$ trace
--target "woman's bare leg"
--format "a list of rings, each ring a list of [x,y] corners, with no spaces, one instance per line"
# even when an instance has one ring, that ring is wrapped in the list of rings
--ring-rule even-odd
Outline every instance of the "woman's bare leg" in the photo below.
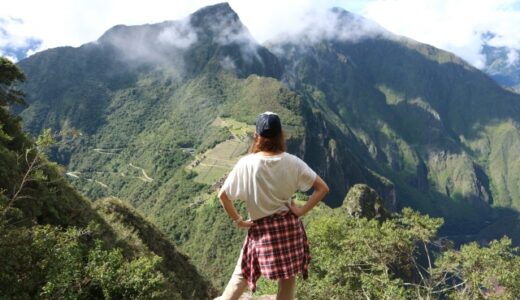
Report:
[[[280,279],[278,282],[278,291],[276,299],[279,300],[293,300],[295,296],[296,278],[292,277],[288,279]]]
[[[216,299],[223,300],[238,300],[245,290],[247,286],[247,283],[245,279],[242,275],[241,268],[241,257],[239,257],[237,264],[229,282],[224,291],[221,297]]]

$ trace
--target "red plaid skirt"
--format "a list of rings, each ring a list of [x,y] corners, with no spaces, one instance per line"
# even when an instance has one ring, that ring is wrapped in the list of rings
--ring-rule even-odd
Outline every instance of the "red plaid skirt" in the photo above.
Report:
[[[302,272],[303,278],[306,279],[308,275],[308,266],[311,258],[306,234],[302,222],[291,211],[280,214],[276,214],[266,217],[254,221],[254,225],[248,229],[248,231],[242,252],[242,261],[241,265],[242,273],[253,293],[256,291],[256,282],[261,275],[269,279],[285,279],[293,277]]]

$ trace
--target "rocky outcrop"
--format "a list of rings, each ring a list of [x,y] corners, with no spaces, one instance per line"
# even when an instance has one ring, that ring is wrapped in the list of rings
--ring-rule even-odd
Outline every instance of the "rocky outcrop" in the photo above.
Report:
[[[349,191],[344,199],[343,206],[346,210],[348,215],[352,217],[372,219],[374,218],[381,221],[387,219],[390,215],[389,211],[384,207],[382,199],[376,191],[367,185],[363,184],[355,184]]]

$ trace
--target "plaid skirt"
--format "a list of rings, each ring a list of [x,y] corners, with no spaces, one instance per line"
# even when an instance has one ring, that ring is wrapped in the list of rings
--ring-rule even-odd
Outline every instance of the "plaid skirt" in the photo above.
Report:
[[[295,276],[301,272],[304,279],[307,279],[308,273],[308,267],[311,257],[308,243],[305,231],[302,222],[291,211],[280,214],[275,214],[254,221],[254,225],[248,229],[248,233],[246,237],[242,253],[242,261],[241,263],[242,275],[246,280],[252,292],[256,292],[256,281],[262,276],[271,279],[287,279]]]

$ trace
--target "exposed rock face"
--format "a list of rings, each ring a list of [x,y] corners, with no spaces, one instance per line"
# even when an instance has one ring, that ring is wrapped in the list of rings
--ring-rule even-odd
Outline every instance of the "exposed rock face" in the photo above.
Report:
[[[479,205],[485,209],[487,203],[493,202],[489,184],[489,179],[481,167],[471,160],[468,154],[464,153],[459,154],[446,151],[431,151],[426,164],[433,182],[439,188],[440,192],[452,198],[465,200],[476,206]]]
[[[375,190],[364,184],[355,184],[349,191],[346,196],[343,203],[343,207],[345,207],[348,215],[356,218],[364,217],[368,219],[376,218],[378,220],[383,220],[389,217],[390,214],[383,205],[383,200]]]

